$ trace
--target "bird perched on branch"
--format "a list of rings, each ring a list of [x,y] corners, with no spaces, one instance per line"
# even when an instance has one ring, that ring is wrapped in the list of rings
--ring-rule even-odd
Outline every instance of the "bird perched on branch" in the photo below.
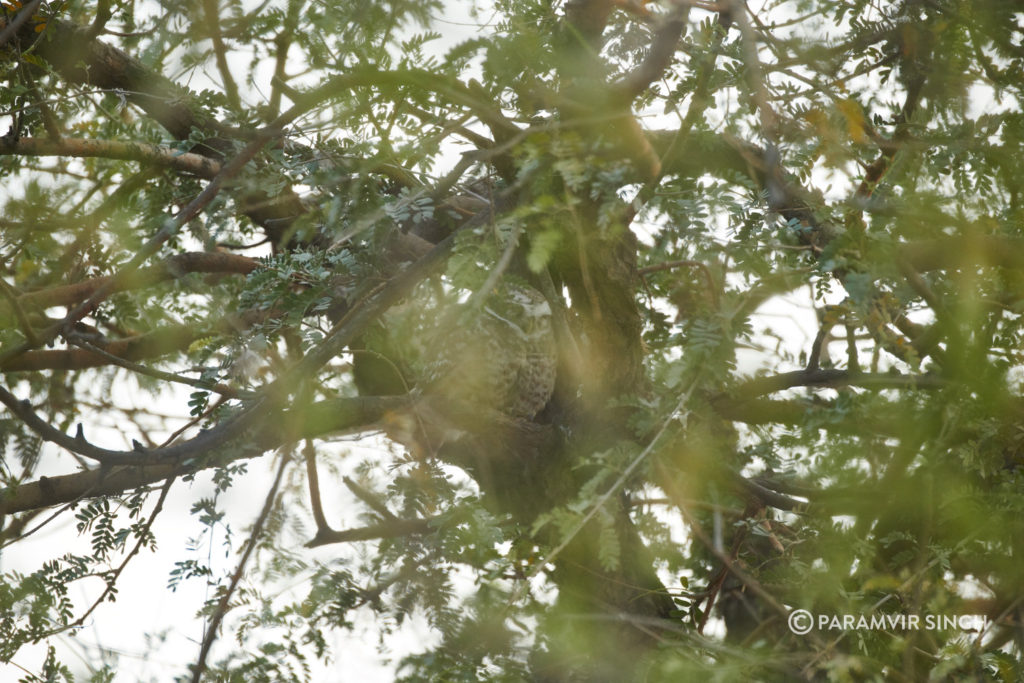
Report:
[[[478,304],[449,304],[460,308],[446,310],[422,301],[430,296],[414,297],[386,317],[374,338],[367,341],[363,368],[359,367],[357,354],[357,382],[367,383],[367,365],[373,362],[374,371],[393,376],[400,373],[401,385],[415,395],[409,410],[388,415],[382,426],[392,439],[408,447],[416,455],[433,455],[443,444],[456,441],[468,434],[479,434],[519,422],[529,422],[544,408],[553,394],[556,376],[556,347],[551,322],[551,307],[539,291],[522,283],[504,280]]]

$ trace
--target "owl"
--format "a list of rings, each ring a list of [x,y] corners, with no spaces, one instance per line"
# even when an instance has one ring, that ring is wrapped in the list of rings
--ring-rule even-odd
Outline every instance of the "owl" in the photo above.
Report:
[[[392,349],[400,356],[394,366],[402,368],[406,386],[410,386],[415,397],[410,410],[390,415],[384,426],[391,438],[405,445],[415,453],[433,453],[443,444],[461,439],[468,433],[479,433],[503,424],[532,420],[546,405],[554,392],[557,361],[551,307],[541,293],[528,285],[504,281],[478,306],[463,306],[463,310],[439,310],[414,298],[392,318],[392,337],[396,330],[404,338],[391,340]]]
[[[525,285],[504,284],[484,304],[478,312],[469,312],[470,324],[442,333],[443,341],[424,384],[424,393],[437,393],[450,400],[493,410],[511,419],[530,420],[546,405],[554,389],[556,370],[556,349],[551,323],[551,306],[538,291]]]

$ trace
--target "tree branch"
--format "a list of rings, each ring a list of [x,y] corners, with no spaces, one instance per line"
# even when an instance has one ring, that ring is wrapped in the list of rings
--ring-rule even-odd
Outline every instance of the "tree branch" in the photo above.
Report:
[[[171,218],[165,219],[157,233],[144,243],[130,260],[121,266],[111,279],[96,289],[87,299],[72,310],[60,321],[39,333],[36,345],[50,342],[92,312],[96,305],[137,273],[144,262],[149,258],[186,223],[196,217],[219,192],[224,182],[238,173],[262,148],[268,140],[279,135],[286,115],[282,115],[273,125],[260,130],[252,141],[229,161],[196,197]],[[26,342],[20,346],[0,354],[0,364],[18,356],[34,347]]]
[[[297,94],[293,110],[295,116],[308,112],[328,100],[342,94],[347,94],[353,87],[413,87],[443,96],[453,103],[464,106],[468,109],[494,132],[496,142],[521,132],[520,128],[506,117],[490,100],[458,80],[420,69],[382,70],[372,66],[362,66],[353,68],[343,75],[333,77],[323,84],[311,90]]]
[[[174,481],[174,477],[169,477],[162,488],[158,500],[143,526],[137,533],[137,541],[132,549],[117,568],[109,577],[105,577],[106,585],[101,595],[94,601],[90,607],[73,622],[60,628],[59,631],[71,630],[81,626],[96,609],[110,595],[116,591],[116,582],[131,561],[151,539],[155,544],[155,538],[150,538],[150,530],[157,517],[162,510],[168,494]]]
[[[44,350],[30,351],[0,362],[0,372],[16,372],[37,371],[49,369],[76,370],[110,365],[113,360],[107,356],[114,356],[123,361],[134,361],[157,357],[186,349],[191,343],[205,334],[203,330],[191,325],[175,325],[156,330],[142,335],[111,341],[97,347],[102,353],[87,348],[60,350]]]
[[[237,86],[229,68],[227,56],[227,48],[224,42],[220,26],[220,20],[218,4],[217,0],[203,0],[204,22],[213,44],[217,67],[221,75],[223,87],[230,106],[236,110],[242,108]]]
[[[0,289],[4,298],[11,306],[18,324],[30,345],[38,345],[39,341],[31,324],[23,308],[20,303],[18,295],[14,288],[0,277]]]
[[[6,44],[18,31],[20,27],[28,21],[28,19],[33,18],[35,13],[41,4],[42,0],[31,0],[28,4],[22,7],[13,20],[6,24],[0,32],[0,46]]]
[[[684,34],[689,11],[689,5],[676,5],[669,13],[655,32],[650,49],[645,59],[634,70],[615,83],[611,85],[612,98],[628,103],[641,94],[656,80],[660,77],[670,65],[677,45]]]
[[[655,149],[661,153],[663,174],[675,174],[685,177],[695,177],[707,172],[730,180],[730,174],[740,174],[752,179],[761,187],[767,189],[771,182],[773,191],[768,193],[768,207],[788,221],[794,221],[810,229],[800,235],[802,242],[812,247],[817,253],[829,243],[844,232],[843,228],[830,221],[820,219],[813,209],[813,194],[803,188],[790,176],[785,175],[780,168],[767,161],[767,151],[755,145],[729,135],[691,131],[686,140],[676,141],[676,130],[647,131]]]
[[[169,382],[181,384],[218,393],[227,398],[254,398],[253,392],[242,390],[217,382],[192,378],[143,366],[110,353],[86,340],[82,339],[79,334],[73,334],[68,336],[70,342],[76,344],[115,365],[136,373]]]
[[[222,252],[187,252],[171,256],[154,266],[139,269],[116,280],[113,276],[104,276],[87,279],[73,284],[22,293],[16,300],[23,306],[42,309],[58,306],[71,306],[87,299],[103,287],[110,287],[108,294],[145,287],[167,280],[179,277],[186,273],[229,273],[246,275],[260,267],[259,261],[243,256]]]
[[[819,418],[820,412],[832,408],[829,404],[795,400],[775,400],[751,398],[739,398],[722,394],[709,397],[709,402],[714,410],[725,419],[752,425],[773,424],[795,427],[809,425],[831,432],[863,436],[868,433],[897,437],[905,433],[905,421],[892,418],[859,415],[853,418],[839,420]]]
[[[222,594],[207,626],[197,663],[192,668],[192,683],[199,683],[206,668],[206,658],[219,630],[220,624],[229,607],[230,600],[242,577],[246,566],[256,547],[257,543],[272,509],[286,468],[290,460],[283,454],[280,465],[272,485],[267,495],[262,509],[254,525],[242,555],[227,587]]]
[[[222,159],[231,148],[231,140],[249,140],[254,132],[225,126],[206,112],[205,108],[189,91],[120,50],[94,38],[91,28],[51,17],[42,36],[29,27],[18,30],[21,51],[33,50],[36,55],[49,62],[60,76],[70,83],[91,86],[121,94],[164,128],[176,139],[188,140],[195,130],[208,137],[194,149],[201,154],[217,159]],[[279,240],[294,220],[308,211],[300,199],[290,188],[285,188],[273,202],[239,201],[240,209],[272,237]]]
[[[46,350],[29,351],[0,363],[0,371],[5,372],[37,371],[50,369],[77,370],[114,364],[124,365],[173,353],[185,351],[192,342],[205,336],[220,334],[233,334],[249,328],[258,322],[279,317],[282,312],[274,310],[251,309],[237,314],[230,314],[208,326],[195,324],[171,325],[136,336],[113,340],[97,341],[93,350],[86,349]],[[69,342],[76,343],[84,337],[75,331],[69,333]]]
[[[252,139],[253,131],[228,128],[210,116],[187,89],[148,69],[124,52],[90,37],[88,29],[63,20],[50,20],[44,38],[23,28],[18,34],[23,49],[33,48],[39,56],[50,62],[58,73],[69,82],[90,85],[119,92],[179,139],[188,139],[194,128],[210,136],[197,150],[216,159],[223,157],[231,139]],[[277,119],[277,126],[284,125],[339,94],[346,94],[354,87],[413,87],[438,93],[452,102],[466,107],[492,130],[495,140],[499,142],[519,133],[520,129],[492,104],[492,98],[456,80],[423,70],[412,69],[388,71],[368,66],[356,68],[309,91],[293,94],[294,106]],[[239,198],[240,210],[265,229],[270,238],[279,242],[289,235],[289,228],[295,220],[306,213],[308,209],[291,189],[285,189],[272,202]]]
[[[309,489],[311,509],[317,529],[317,534],[333,531],[330,527],[323,511],[316,460],[315,447],[311,440],[307,439],[303,452],[306,468],[308,489]]]
[[[759,396],[801,386],[831,388],[850,386],[872,389],[905,388],[935,389],[947,386],[948,382],[943,378],[932,375],[903,375],[891,373],[875,373],[855,374],[841,369],[816,368],[785,373],[753,379],[742,384],[734,390],[737,396]]]
[[[329,530],[319,530],[315,538],[306,543],[306,547],[312,548],[335,543],[340,543],[371,540],[429,533],[436,522],[436,518],[407,520],[399,519],[388,520],[379,524],[339,531]]]
[[[271,449],[305,438],[311,438],[344,431],[355,431],[379,421],[387,411],[400,409],[408,403],[404,397],[369,397],[326,400],[301,409],[284,411],[262,421],[249,420],[250,433],[248,437],[243,436],[243,430],[236,429],[226,434],[215,428],[179,445],[137,452],[104,451],[117,455],[131,456],[135,461],[53,477],[42,477],[35,481],[0,490],[0,515],[14,513],[67,503],[83,498],[117,494],[163,480],[170,476],[187,474],[223,465],[234,460],[256,457]],[[216,446],[220,455],[216,458],[208,457]],[[10,395],[0,386],[0,396]]]
[[[264,418],[267,403],[284,400],[292,387],[298,386],[343,349],[384,311],[404,296],[424,277],[442,264],[454,246],[457,235],[482,223],[493,215],[491,211],[484,211],[472,218],[410,266],[396,275],[352,309],[334,326],[325,339],[286,374],[265,388],[258,399],[232,419],[182,444],[144,451],[116,451],[100,448],[88,443],[81,436],[73,438],[56,429],[37,416],[28,401],[20,401],[0,386],[0,401],[40,436],[68,450],[108,465],[130,464],[137,466],[189,460],[193,463],[202,456],[236,438]],[[381,417],[386,406],[402,405],[404,399],[376,399],[376,402],[354,404],[341,414],[350,417],[370,418],[354,424],[365,425],[376,421]],[[260,431],[261,438],[275,446],[287,441],[330,431],[329,425],[337,423],[319,418],[329,426],[321,431],[289,433],[276,423],[270,433]],[[505,206],[515,194],[517,187],[513,185],[496,198],[497,210]],[[297,426],[305,424],[309,416],[303,415]],[[43,491],[35,491],[37,502]],[[56,500],[50,504],[68,501]]]
[[[38,56],[49,62],[64,79],[72,83],[92,86],[119,92],[167,130],[177,139],[187,140],[194,128],[214,134],[229,134],[234,133],[206,114],[187,89],[181,87],[162,75],[151,70],[124,52],[92,37],[89,27],[50,17],[42,36],[29,27],[23,27],[17,32],[22,51],[33,49]]]
[[[135,161],[184,172],[209,180],[221,171],[221,163],[206,156],[190,153],[159,145],[137,142],[124,142],[109,140],[94,140],[64,137],[57,139],[0,137],[0,155],[43,156],[58,156],[84,158],[102,158]]]
[[[908,243],[899,246],[899,254],[916,270],[922,272],[944,269],[971,267],[978,265],[995,266],[1018,270],[1024,269],[1024,239],[1013,237],[994,235],[970,235],[966,236],[945,237]]]
[[[345,476],[342,481],[350,491],[386,520],[393,521],[399,519],[388,508],[385,502],[378,496],[360,485],[349,477]]]

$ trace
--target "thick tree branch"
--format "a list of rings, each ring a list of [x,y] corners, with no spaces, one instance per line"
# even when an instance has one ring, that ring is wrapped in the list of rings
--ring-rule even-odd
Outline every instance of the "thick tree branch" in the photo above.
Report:
[[[134,362],[185,351],[192,342],[205,336],[221,334],[231,335],[250,328],[259,322],[280,317],[281,311],[252,309],[236,314],[231,314],[207,324],[168,325],[140,335],[112,340],[89,340],[94,349],[39,350],[29,351],[0,363],[0,372],[42,371],[50,369],[75,370],[119,364],[127,368]],[[80,333],[73,331],[68,334],[69,342],[80,343],[84,338]],[[117,356],[117,361],[113,360],[109,356]]]
[[[1019,270],[1024,269],[1024,239],[1013,237],[994,235],[968,235],[970,236],[947,237],[904,244],[899,247],[899,255],[918,271],[923,272],[941,269],[950,269],[972,267],[980,265],[1001,267]]]
[[[832,407],[828,404],[797,400],[772,400],[760,398],[741,398],[724,395],[715,395],[708,399],[713,409],[722,417],[728,420],[754,425],[766,425],[773,424],[791,427],[801,427],[812,424],[817,428],[836,433],[860,436],[871,434],[897,437],[905,433],[905,422],[899,419],[874,416],[859,416],[842,419],[827,419],[818,416]]]
[[[51,62],[56,70],[69,82],[89,85],[120,92],[179,139],[188,139],[194,128],[218,139],[207,139],[197,150],[218,159],[231,147],[227,140],[252,138],[254,132],[230,129],[209,116],[188,90],[153,72],[123,52],[91,37],[87,29],[65,21],[55,20],[49,23],[42,37],[24,28],[18,33],[24,50],[33,45],[39,56]],[[435,92],[449,101],[467,108],[491,129],[497,142],[518,134],[521,130],[504,115],[485,92],[479,92],[456,80],[423,70],[387,71],[366,65],[329,80],[321,86],[304,93],[293,93],[295,105],[278,119],[276,126],[285,125],[330,99],[358,87],[409,87]],[[274,242],[284,241],[293,222],[308,211],[298,196],[287,188],[271,201],[251,197],[238,199],[240,210],[265,229]]]
[[[18,34],[21,51],[33,50],[36,55],[49,62],[68,83],[90,86],[119,93],[167,130],[175,139],[188,140],[195,129],[207,137],[193,150],[214,159],[223,159],[232,147],[232,140],[252,139],[253,131],[230,128],[218,122],[190,92],[122,51],[94,38],[91,28],[58,19],[48,19],[45,32],[38,34],[30,27],[22,27]],[[298,196],[287,187],[271,202],[259,202],[252,199],[239,198],[240,209],[278,242],[288,231],[288,227],[307,210]]]
[[[187,140],[194,129],[214,134],[229,134],[233,132],[205,113],[189,92],[120,50],[92,37],[90,27],[78,25],[68,21],[53,18],[48,20],[45,31],[37,34],[31,26],[21,28],[18,32],[22,52],[32,48],[37,55],[50,63],[65,80],[80,85],[88,85],[121,93],[171,133],[176,139]]]
[[[163,448],[153,449],[138,448],[131,451],[118,451],[97,446],[87,441],[81,428],[76,436],[72,437],[50,424],[37,414],[29,400],[19,400],[4,388],[0,386],[0,400],[14,416],[18,418],[40,437],[67,450],[108,466],[122,464],[147,464],[196,458],[209,454],[212,449],[222,446],[246,431],[262,412],[263,403],[257,402],[248,410],[187,442]]]
[[[255,424],[265,425],[268,400],[280,401],[327,362],[339,353],[379,315],[400,299],[428,274],[444,262],[461,230],[473,228],[489,218],[491,212],[483,212],[467,222],[416,262],[395,276],[365,300],[351,309],[347,315],[334,326],[328,336],[287,374],[264,389],[262,396],[238,415],[184,443],[157,449],[125,452],[101,448],[88,443],[81,435],[73,438],[54,428],[39,417],[28,402],[20,401],[0,386],[0,401],[41,437],[66,449],[110,466],[128,464],[134,467],[169,463],[172,467],[162,475],[169,476],[180,462],[188,460],[193,463],[238,437]],[[259,452],[292,440],[325,433],[349,426],[369,424],[379,419],[386,408],[401,405],[402,399],[378,399],[370,402],[352,404],[347,411],[337,411],[341,417],[367,418],[357,422],[325,418],[313,408],[301,417],[292,432],[275,423],[270,433],[261,431],[255,443],[265,445]],[[500,207],[505,206],[517,190],[513,186],[495,200]],[[70,485],[65,495],[71,490],[83,495],[81,485]],[[44,493],[40,490],[32,490],[37,504]],[[324,424],[319,431],[309,425],[311,420]],[[57,504],[68,500],[55,500],[45,505]]]
[[[185,474],[223,465],[235,460],[260,456],[268,450],[305,438],[313,438],[339,432],[356,431],[378,422],[388,410],[399,410],[408,403],[404,397],[371,397],[327,400],[304,408],[281,412],[272,419],[250,422],[251,434],[247,437],[239,433],[216,439],[207,436],[212,430],[180,445],[131,454],[137,461],[109,467],[102,467],[54,477],[43,477],[35,481],[0,490],[0,515],[19,512],[68,503],[87,497],[115,495],[160,481],[177,474]],[[149,454],[159,454],[161,458],[153,459]]]
[[[662,153],[662,171],[664,175],[675,174],[687,177],[695,177],[706,172],[729,180],[736,173],[750,178],[766,190],[771,182],[773,191],[768,193],[768,206],[788,221],[792,221],[807,228],[800,239],[818,253],[829,243],[844,232],[843,228],[830,221],[819,218],[812,207],[818,203],[812,193],[804,189],[793,179],[766,161],[767,151],[757,146],[726,134],[691,132],[685,140],[677,141],[677,131],[649,131],[647,135],[655,149]]]
[[[318,535],[326,531],[332,531],[323,511],[322,501],[320,493],[319,478],[316,463],[316,451],[312,440],[307,439],[303,452],[306,468],[308,489],[309,489],[311,509],[317,529]]]
[[[676,5],[664,19],[654,34],[651,46],[645,59],[636,69],[611,86],[612,97],[628,103],[641,94],[655,81],[660,78],[670,65],[677,46],[685,31],[689,10],[689,5]]]
[[[94,140],[64,137],[57,139],[0,137],[0,155],[43,156],[56,156],[86,158],[104,158],[120,160],[137,161],[156,166],[180,171],[208,179],[212,178],[220,172],[221,166],[219,162],[200,154],[188,153],[168,147],[146,143],[105,140]]]
[[[149,286],[190,273],[226,273],[247,275],[261,266],[258,260],[225,252],[185,252],[167,258],[157,265],[140,269],[116,282],[112,276],[102,276],[67,285],[22,293],[16,300],[22,307],[46,309],[55,306],[71,306],[87,299],[102,287],[110,287],[110,294]]]
[[[21,27],[27,23],[30,18],[35,18],[34,15],[41,4],[43,0],[31,0],[28,4],[22,7],[10,22],[5,24],[0,32],[0,46],[6,44],[17,32]]]
[[[932,389],[947,386],[948,382],[941,377],[930,375],[906,375],[878,373],[853,374],[845,370],[816,368],[809,370],[802,370],[753,379],[742,384],[735,390],[735,395],[744,397],[759,396],[801,386],[808,387],[835,388],[851,386],[872,389],[911,388]]]
[[[191,325],[176,325],[156,330],[152,332],[124,339],[109,341],[99,346],[104,352],[126,361],[135,361],[149,359],[184,350],[194,341],[208,332]],[[75,370],[111,365],[111,359],[102,354],[83,348],[79,349],[30,351],[0,362],[0,371],[5,372],[37,371],[50,369]]]

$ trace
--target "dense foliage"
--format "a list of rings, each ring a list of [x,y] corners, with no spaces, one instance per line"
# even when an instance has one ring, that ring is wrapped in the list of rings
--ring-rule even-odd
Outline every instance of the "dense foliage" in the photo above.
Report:
[[[0,520],[3,559],[14,557],[40,527],[73,517],[89,551],[52,553],[0,579],[0,660],[30,681],[72,679],[60,639],[103,616],[127,565],[161,541],[153,527],[173,486],[211,475],[217,495],[193,500],[194,529],[233,528],[227,572],[184,551],[169,577],[152,576],[154,593],[207,580],[206,637],[179,670],[153,674],[185,680],[332,680],[334,634],[371,617],[385,653],[409,617],[425,619],[436,638],[396,665],[402,680],[1020,680],[1024,611],[1024,356],[1024,176],[1024,13],[1005,0],[660,0],[288,2],[5,1],[0,9],[0,114],[9,130],[0,140]],[[256,520],[222,503],[244,471],[269,472]],[[339,530],[328,499],[357,507],[361,525]],[[508,394],[530,381],[530,403],[510,411]],[[92,661],[91,680],[113,680],[116,667]],[[557,347],[554,386],[545,363],[548,334]]]

